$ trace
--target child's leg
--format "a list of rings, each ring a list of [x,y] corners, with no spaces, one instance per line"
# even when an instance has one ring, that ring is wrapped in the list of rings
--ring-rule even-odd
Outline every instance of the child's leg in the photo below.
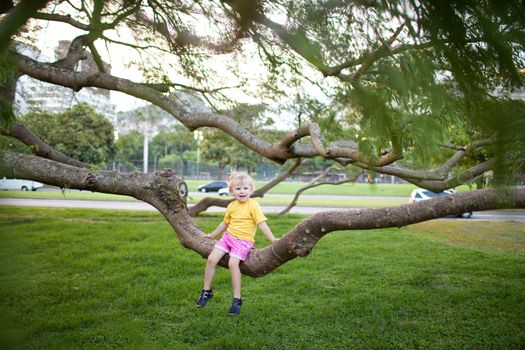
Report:
[[[207,259],[207,264],[205,269],[204,284],[203,290],[211,290],[212,282],[215,274],[216,266],[220,260],[226,253],[218,248],[214,248],[210,254]]]
[[[231,274],[232,285],[233,291],[233,297],[236,298],[240,299],[241,297],[241,273],[239,265],[241,260],[235,257],[231,256],[230,257],[228,266]]]

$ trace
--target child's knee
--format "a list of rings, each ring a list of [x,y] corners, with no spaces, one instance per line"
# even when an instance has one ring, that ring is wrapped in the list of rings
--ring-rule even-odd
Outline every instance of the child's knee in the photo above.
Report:
[[[210,266],[214,266],[218,264],[216,263],[218,263],[214,257],[210,256],[208,256],[207,261],[207,265]]]
[[[231,268],[238,268],[240,263],[240,260],[235,258],[231,258],[231,256],[228,262],[228,267]]]

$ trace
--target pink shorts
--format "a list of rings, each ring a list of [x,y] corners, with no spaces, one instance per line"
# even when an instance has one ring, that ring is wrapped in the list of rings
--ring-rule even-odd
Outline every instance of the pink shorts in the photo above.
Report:
[[[250,250],[253,246],[254,242],[248,240],[244,240],[236,238],[227,232],[225,232],[222,237],[215,245],[215,247],[225,252],[231,254],[229,255],[235,257],[243,261],[245,261],[248,254]]]

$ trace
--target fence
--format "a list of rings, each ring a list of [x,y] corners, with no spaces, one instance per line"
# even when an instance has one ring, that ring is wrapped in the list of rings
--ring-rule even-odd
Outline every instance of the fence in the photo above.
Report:
[[[231,167],[227,166],[223,169],[221,169],[216,165],[207,163],[188,161],[183,161],[179,160],[169,164],[162,164],[162,167],[154,161],[148,162],[148,172],[152,173],[165,167],[173,169],[178,174],[185,178],[208,180],[219,179],[224,179],[228,173],[232,171]],[[128,161],[117,161],[107,164],[106,168],[122,172],[143,172],[143,160],[133,159]],[[267,180],[271,179],[281,172],[281,168],[265,163],[260,163],[257,168],[256,171],[251,173],[256,180]],[[247,169],[239,169],[244,171]]]

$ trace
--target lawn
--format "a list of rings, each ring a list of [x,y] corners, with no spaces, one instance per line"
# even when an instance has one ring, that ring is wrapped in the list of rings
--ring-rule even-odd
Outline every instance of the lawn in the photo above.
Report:
[[[304,194],[342,195],[363,196],[395,196],[408,197],[410,193],[417,186],[410,184],[378,184],[356,183],[346,183],[339,185],[333,185],[327,184],[319,186],[306,190]],[[292,181],[283,181],[273,188],[267,193],[274,194],[289,194],[293,195],[301,188],[307,184],[306,182]],[[203,180],[188,180],[186,182],[190,191],[197,191],[198,186],[207,182]],[[255,181],[256,189],[264,186],[267,182]]]
[[[113,211],[0,207],[0,272],[0,349],[113,349],[117,348],[182,349],[524,349],[525,343],[525,223],[434,221],[397,229],[343,232],[333,233],[321,240],[309,257],[293,260],[265,277],[257,279],[243,278],[244,305],[240,316],[236,318],[226,316],[231,294],[228,270],[219,268],[214,285],[216,296],[204,309],[196,309],[193,304],[201,287],[205,260],[180,245],[170,227],[158,213]],[[271,217],[269,223],[278,237],[300,221],[301,216]],[[198,219],[198,224],[209,232],[218,222],[221,216],[207,215]],[[267,243],[261,234],[257,245],[263,246]]]

